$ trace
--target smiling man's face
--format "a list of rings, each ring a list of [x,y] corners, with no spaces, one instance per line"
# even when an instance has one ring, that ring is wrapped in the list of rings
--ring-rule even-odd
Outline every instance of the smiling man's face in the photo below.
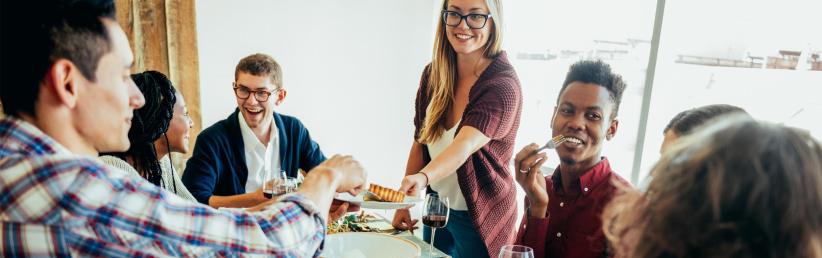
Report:
[[[563,165],[578,167],[582,169],[587,169],[598,163],[600,159],[604,141],[611,139],[616,132],[618,121],[611,119],[614,104],[610,97],[608,90],[600,85],[576,81],[569,84],[566,89],[562,92],[552,120],[552,136],[563,135],[568,140],[555,149]]]

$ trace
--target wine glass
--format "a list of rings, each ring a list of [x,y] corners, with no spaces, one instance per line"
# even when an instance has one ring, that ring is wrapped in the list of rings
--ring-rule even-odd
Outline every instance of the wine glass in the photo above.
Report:
[[[422,207],[423,213],[422,220],[423,224],[432,228],[431,242],[429,248],[429,253],[433,253],[433,246],[435,237],[436,229],[445,227],[447,223],[449,215],[449,201],[447,197],[441,197],[434,193],[428,193],[425,198],[424,206]]]
[[[529,247],[520,245],[506,245],[501,248],[499,253],[498,258],[534,258],[533,249]]]
[[[283,195],[289,192],[288,179],[286,172],[284,170],[280,170],[279,173],[275,173],[271,172],[265,174],[265,176],[262,187],[264,196],[269,199]]]

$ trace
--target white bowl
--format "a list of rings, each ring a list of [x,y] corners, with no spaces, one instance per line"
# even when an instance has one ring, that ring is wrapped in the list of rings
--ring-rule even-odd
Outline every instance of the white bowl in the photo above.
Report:
[[[332,258],[382,258],[386,257],[409,258],[420,257],[421,251],[420,247],[412,241],[393,236],[374,233],[358,232],[348,232],[328,235],[325,241],[324,250],[319,257]]]

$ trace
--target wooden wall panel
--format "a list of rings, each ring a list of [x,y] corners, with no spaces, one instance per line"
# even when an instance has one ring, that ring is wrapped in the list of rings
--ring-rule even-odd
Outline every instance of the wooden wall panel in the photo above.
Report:
[[[199,60],[197,48],[195,0],[116,0],[118,21],[128,36],[135,58],[135,64],[131,72],[139,72],[147,70],[155,70],[167,74],[177,89],[184,96],[190,115],[194,122],[194,127],[191,133],[190,143],[191,151],[202,126],[201,122],[199,84]],[[185,157],[174,157],[175,166],[182,169]]]
[[[192,0],[169,0],[166,4],[166,10],[168,29],[168,49],[170,77],[173,82],[182,92],[185,98],[190,116],[194,121],[193,132],[200,132],[202,128],[201,111],[200,106],[199,58],[197,45],[195,2]],[[192,137],[190,143],[192,151],[195,137]]]

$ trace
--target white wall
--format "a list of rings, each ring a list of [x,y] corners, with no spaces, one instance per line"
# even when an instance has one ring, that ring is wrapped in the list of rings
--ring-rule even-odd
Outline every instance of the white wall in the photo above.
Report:
[[[236,1],[205,0],[197,2],[197,16],[203,127],[207,127],[229,115],[237,107],[231,86],[235,64],[243,57],[258,52],[272,55],[284,69],[284,87],[289,91],[286,101],[275,111],[300,118],[327,155],[338,153],[352,154],[363,163],[369,174],[370,181],[397,187],[404,173],[406,159],[413,137],[413,104],[422,69],[430,60],[436,15],[433,1],[409,0],[368,0],[348,1],[326,0],[284,0],[280,1],[242,0]]]

